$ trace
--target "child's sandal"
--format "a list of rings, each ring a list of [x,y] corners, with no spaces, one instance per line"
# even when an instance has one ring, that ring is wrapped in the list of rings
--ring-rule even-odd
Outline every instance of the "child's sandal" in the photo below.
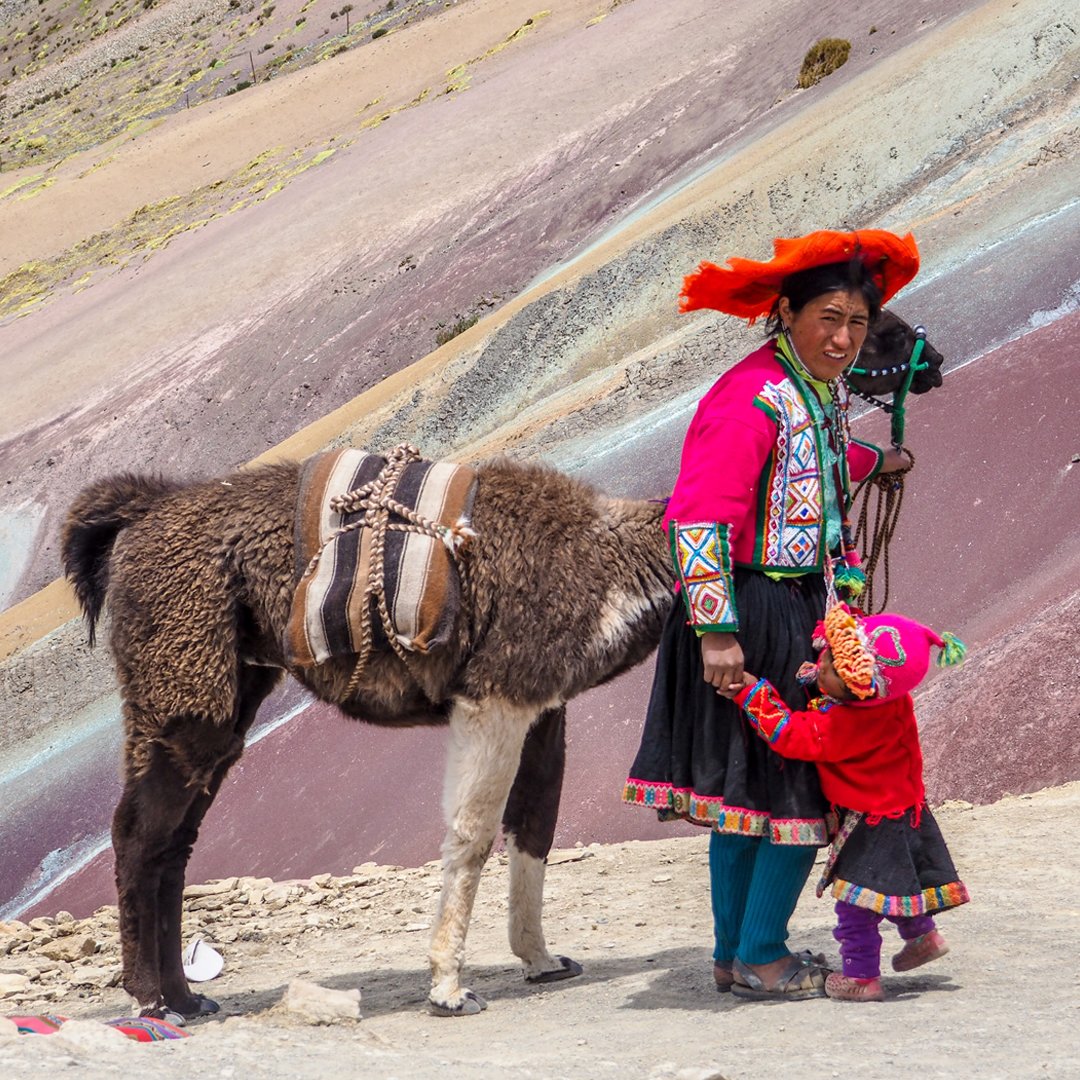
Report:
[[[825,991],[828,997],[835,1000],[850,1001],[884,1001],[885,997],[879,978],[863,979],[858,979],[846,976],[838,972],[830,973],[825,982]]]
[[[932,930],[925,934],[910,940],[903,947],[892,959],[892,968],[898,972],[905,972],[921,966],[948,954],[949,945],[937,930]]]

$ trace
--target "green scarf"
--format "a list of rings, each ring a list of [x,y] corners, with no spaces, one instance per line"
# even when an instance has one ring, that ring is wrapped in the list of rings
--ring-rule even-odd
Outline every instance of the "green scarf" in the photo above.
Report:
[[[788,362],[802,379],[815,390],[816,395],[823,406],[831,406],[833,402],[833,395],[828,382],[816,379],[809,373],[797,355],[786,333],[782,332],[777,337],[777,347]]]
[[[827,423],[836,424],[836,404],[828,382],[814,378],[807,370],[798,357],[786,333],[782,332],[777,337],[777,347],[800,379],[813,389],[814,393],[807,396],[815,424],[821,431]],[[840,545],[842,522],[839,499],[835,481],[838,456],[825,437],[822,441],[823,454],[822,469],[822,503],[824,510],[826,551],[834,550]]]

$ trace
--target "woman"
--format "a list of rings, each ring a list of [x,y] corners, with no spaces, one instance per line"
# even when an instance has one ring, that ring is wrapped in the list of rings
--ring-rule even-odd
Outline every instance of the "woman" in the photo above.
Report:
[[[744,724],[739,709],[719,694],[741,688],[744,667],[773,683],[787,701],[807,701],[794,673],[812,657],[812,633],[836,587],[858,592],[862,577],[846,520],[851,485],[875,474],[909,467],[907,456],[850,439],[842,373],[853,364],[879,307],[915,276],[919,264],[915,241],[879,229],[851,233],[824,231],[774,242],[775,257],[768,263],[732,258],[724,269],[706,262],[684,282],[681,310],[711,308],[750,320],[767,315],[768,342],[726,372],[701,401],[685,439],[678,479],[665,516],[678,590],[661,642],[642,742],[623,796],[629,802],[711,827],[710,874],[715,936],[714,975],[718,989],[757,999],[797,999],[825,996],[823,958],[787,950],[787,925],[819,847],[828,842],[827,811],[813,763],[782,760]]]

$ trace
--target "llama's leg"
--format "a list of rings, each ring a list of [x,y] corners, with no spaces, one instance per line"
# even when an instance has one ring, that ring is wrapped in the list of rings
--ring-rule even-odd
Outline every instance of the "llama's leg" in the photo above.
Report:
[[[526,733],[537,713],[491,699],[481,702],[457,701],[451,713],[444,810],[448,828],[443,848],[443,887],[430,950],[432,984],[429,999],[432,1011],[439,1015],[468,1015],[487,1008],[482,999],[460,984],[466,934],[482,868],[489,854],[519,761]]]
[[[165,857],[158,897],[159,929],[159,952],[162,994],[169,1008],[188,1017],[218,1012],[218,1003],[200,994],[192,994],[183,971],[181,926],[183,893],[187,865],[203,819],[212,804],[229,769],[241,757],[245,738],[260,705],[278,680],[280,674],[272,669],[242,665],[238,673],[238,704],[231,739],[225,731],[203,740],[215,745],[222,756],[209,780],[192,801]]]
[[[511,949],[523,961],[525,980],[534,983],[552,982],[581,974],[581,966],[567,957],[553,956],[548,952],[542,928],[543,888],[547,857],[553,841],[560,799],[565,761],[565,706],[544,712],[527,734],[517,775],[514,781],[503,818],[509,856],[509,934]]]
[[[192,993],[183,970],[182,955],[182,902],[186,867],[203,818],[213,801],[228,769],[239,754],[221,766],[205,791],[200,791],[189,807],[186,815],[174,834],[167,850],[163,856],[157,904],[158,926],[158,951],[161,993],[165,1008],[188,1018],[216,1013],[219,1007],[215,1001],[201,994]]]
[[[166,865],[170,862],[174,839],[198,793],[164,748],[155,744],[138,746],[140,763],[137,770],[131,766],[136,750],[130,742],[127,749],[128,773],[121,798],[113,817],[112,834],[115,855],[124,987],[146,1012],[156,1012],[171,1007],[183,1013],[195,1010],[195,1001],[166,1002],[162,981],[162,919],[174,925],[178,941],[179,907],[167,912],[160,911],[159,902]]]

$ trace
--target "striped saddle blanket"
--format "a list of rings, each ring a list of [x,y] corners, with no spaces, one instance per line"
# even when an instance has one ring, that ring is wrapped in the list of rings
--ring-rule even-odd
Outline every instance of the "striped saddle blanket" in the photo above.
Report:
[[[377,501],[389,459],[354,449],[332,451],[310,458],[302,465],[295,527],[296,585],[285,642],[289,662],[299,666],[315,666],[330,658],[360,654],[366,619],[373,648],[386,649],[390,632],[400,648],[424,654],[447,642],[460,607],[461,590],[454,552],[471,533],[469,525],[476,485],[473,469],[455,463],[423,461],[414,453],[402,461],[399,448],[390,458],[402,464],[397,485],[384,493],[431,526],[427,531],[401,529],[408,521],[393,511],[384,520],[382,585],[391,626],[386,628],[373,600],[369,576],[377,545]]]

